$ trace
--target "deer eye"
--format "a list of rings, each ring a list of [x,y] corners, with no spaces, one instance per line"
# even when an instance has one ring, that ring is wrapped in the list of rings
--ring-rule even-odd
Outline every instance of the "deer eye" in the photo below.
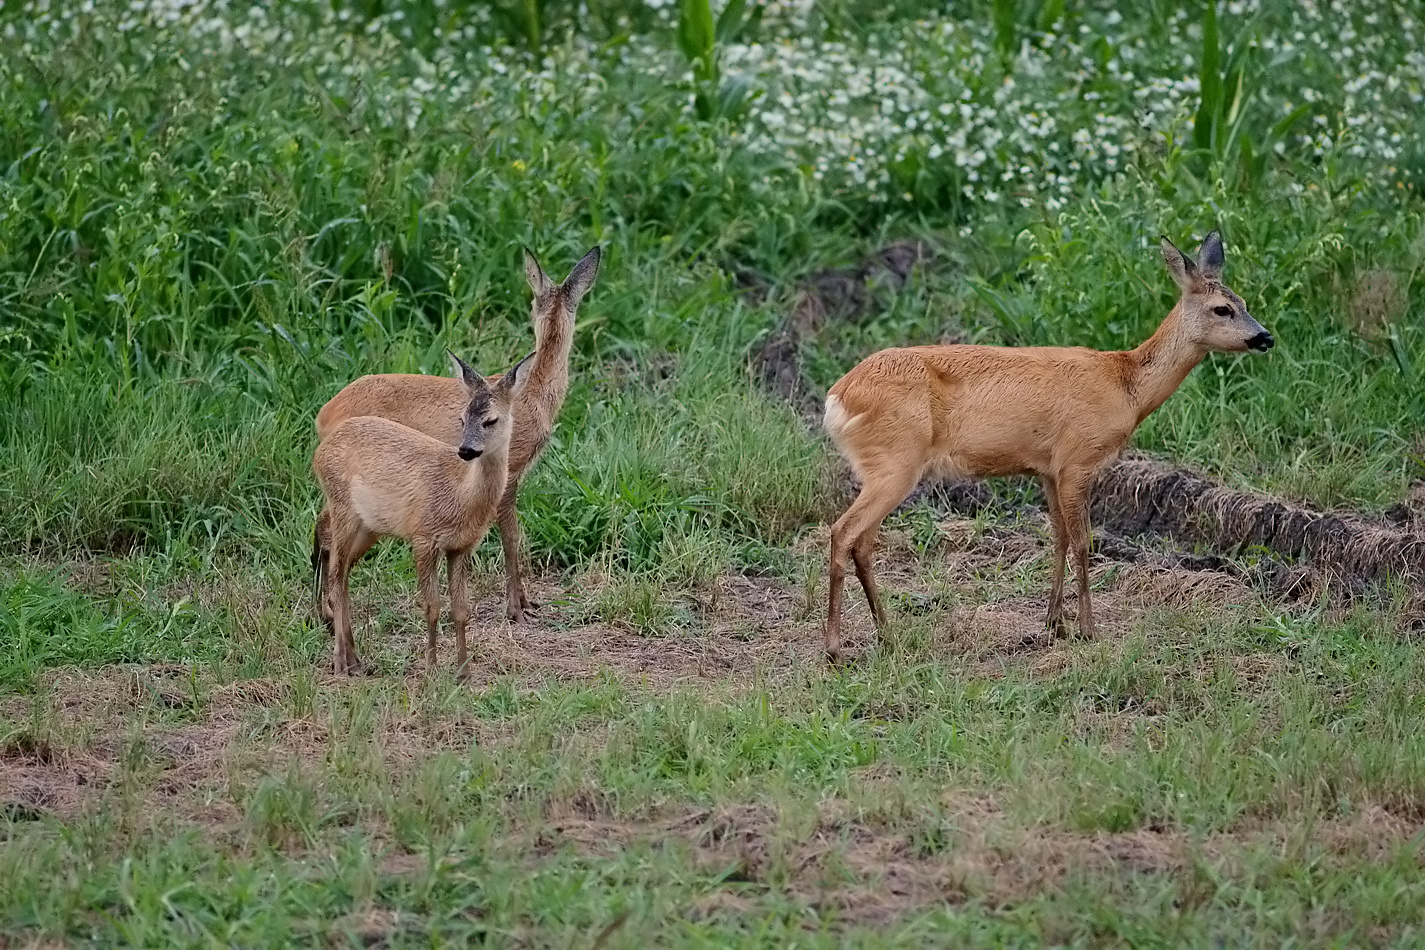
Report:
[[[1216,315],[1224,317],[1231,317],[1233,313],[1232,309],[1227,306],[1218,306],[1213,308],[1213,311]]]
[[[491,417],[483,421],[483,425],[486,429],[494,426],[499,419]]]

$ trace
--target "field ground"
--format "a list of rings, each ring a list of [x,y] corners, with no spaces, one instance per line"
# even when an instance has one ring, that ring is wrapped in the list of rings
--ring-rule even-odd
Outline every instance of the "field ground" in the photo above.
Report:
[[[1103,629],[1096,641],[1054,640],[1042,632],[1043,526],[938,518],[920,507],[887,529],[878,563],[896,618],[893,637],[875,649],[864,605],[852,607],[858,659],[833,672],[819,658],[824,530],[810,531],[794,549],[791,575],[722,575],[675,589],[596,570],[535,580],[540,620],[524,629],[504,622],[499,571],[479,571],[474,681],[459,686],[446,670],[428,682],[418,671],[420,636],[410,585],[371,565],[358,576],[359,646],[379,674],[347,681],[325,672],[326,634],[296,618],[274,626],[273,591],[238,577],[153,595],[230,618],[233,653],[217,662],[127,664],[47,673],[30,693],[0,700],[8,878],[53,882],[7,898],[8,914],[66,933],[139,943],[329,939],[367,943],[483,938],[558,943],[685,941],[918,942],[1217,942],[1250,932],[1264,940],[1404,941],[1423,924],[1419,648],[1396,604],[1333,610],[1278,605],[1223,572],[1096,560],[1095,588]],[[43,575],[91,598],[119,597],[130,579],[94,561]],[[299,613],[305,591],[293,587],[274,598]],[[50,566],[10,565],[40,577]]]
[[[884,0],[750,3],[707,31],[687,27],[700,3],[402,0],[241,5],[204,0],[0,4],[0,946],[665,946],[1425,946],[1425,385],[1425,70],[1418,13],[1403,3],[997,2],[982,12]],[[1226,279],[1278,341],[1268,357],[1210,356],[1136,433],[1130,459],[1104,477],[1093,562],[1097,639],[1048,638],[1046,528],[1033,484],[930,485],[888,520],[876,555],[893,622],[878,643],[856,585],[848,586],[850,664],[831,669],[820,656],[827,530],[852,486],[812,420],[827,386],[882,346],[945,341],[1133,347],[1177,299],[1155,248],[1164,233],[1188,250],[1212,227],[1226,235]],[[492,374],[531,346],[521,247],[532,247],[556,280],[595,243],[604,265],[577,318],[571,389],[549,448],[521,487],[520,516],[541,609],[527,627],[502,620],[497,540],[477,550],[474,678],[456,683],[447,634],[437,675],[420,676],[411,558],[400,544],[381,545],[355,572],[358,647],[374,675],[339,679],[309,604],[315,411],[363,372],[444,372],[447,346]]]

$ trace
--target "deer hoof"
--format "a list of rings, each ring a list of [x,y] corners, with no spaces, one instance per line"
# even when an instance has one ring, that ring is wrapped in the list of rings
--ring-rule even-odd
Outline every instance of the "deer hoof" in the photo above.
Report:
[[[511,623],[522,624],[529,622],[531,613],[540,606],[527,601],[523,601],[517,606],[512,606],[507,609],[507,618]]]

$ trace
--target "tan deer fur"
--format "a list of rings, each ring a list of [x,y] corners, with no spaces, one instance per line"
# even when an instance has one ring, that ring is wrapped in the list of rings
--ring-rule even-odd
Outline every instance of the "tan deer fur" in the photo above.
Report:
[[[471,552],[494,520],[506,483],[512,427],[512,407],[523,393],[525,360],[492,385],[452,353],[452,358],[466,397],[458,416],[462,428],[453,443],[439,440],[393,420],[375,416],[358,416],[344,420],[320,442],[312,464],[326,498],[314,544],[313,565],[335,636],[335,670],[350,674],[361,669],[352,634],[349,583],[351,567],[382,535],[405,538],[413,548],[419,594],[427,626],[426,671],[435,667],[437,627],[439,615],[438,558],[445,553],[453,624],[456,634],[456,670],[463,676],[467,662],[466,632],[470,611],[468,575]]]
[[[879,631],[885,630],[885,616],[874,582],[871,557],[879,524],[907,497],[926,472],[973,477],[1035,474],[1041,478],[1055,542],[1054,571],[1046,621],[1054,632],[1062,632],[1066,553],[1072,550],[1078,582],[1079,626],[1085,637],[1094,633],[1088,570],[1090,488],[1099,469],[1125,447],[1137,426],[1169,397],[1208,352],[1264,351],[1274,344],[1271,335],[1250,315],[1243,301],[1220,281],[1224,255],[1220,236],[1215,230],[1202,241],[1196,264],[1163,237],[1162,255],[1183,296],[1155,333],[1134,351],[1107,352],[1078,347],[923,346],[882,350],[865,359],[830,388],[823,425],[861,481],[861,491],[831,531],[829,604],[823,647],[831,660],[840,658],[844,561],[849,552]]]
[[[506,615],[515,622],[523,622],[532,606],[525,592],[520,567],[517,499],[521,478],[545,448],[568,389],[568,370],[578,304],[596,279],[602,251],[595,246],[577,263],[562,284],[555,285],[545,274],[532,252],[525,250],[526,277],[534,294],[532,317],[536,340],[535,356],[514,411],[507,484],[497,515],[506,573]],[[380,374],[361,377],[344,388],[319,411],[316,421],[318,436],[322,440],[345,420],[357,416],[381,416],[398,422],[452,445],[460,438],[460,417],[467,400],[464,384],[453,378],[412,374]],[[319,521],[318,532],[326,530]]]

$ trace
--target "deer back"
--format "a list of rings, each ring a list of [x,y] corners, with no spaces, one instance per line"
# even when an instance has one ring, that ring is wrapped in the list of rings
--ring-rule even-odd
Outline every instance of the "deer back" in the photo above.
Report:
[[[1138,422],[1121,382],[1122,370],[1113,354],[1082,348],[949,345],[889,349],[873,354],[839,380],[828,395],[825,426],[836,445],[860,472],[875,468],[934,468],[949,474],[977,477],[1043,472],[1064,463],[1070,455],[1094,459],[1120,449]]]
[[[389,419],[453,446],[461,437],[461,416],[469,397],[463,382],[451,377],[410,374],[375,374],[361,377],[346,386],[320,409],[315,422],[319,440],[323,440],[346,420],[360,416],[376,416]],[[510,472],[522,473],[547,443],[568,387],[567,361],[550,368],[537,356],[531,365],[528,379],[512,408],[512,428],[508,463]],[[499,381],[500,375],[486,377],[491,386]]]

